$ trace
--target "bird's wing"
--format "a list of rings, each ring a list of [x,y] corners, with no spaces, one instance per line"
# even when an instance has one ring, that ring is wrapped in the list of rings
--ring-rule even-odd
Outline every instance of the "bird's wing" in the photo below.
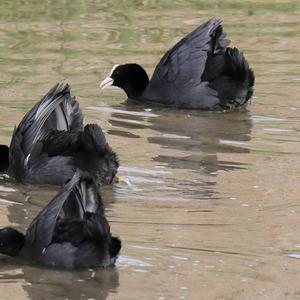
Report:
[[[196,87],[202,85],[201,77],[205,68],[208,53],[217,53],[224,52],[230,41],[226,37],[222,29],[221,20],[217,18],[213,18],[201,25],[182,39],[162,57],[154,72],[149,85],[149,91],[161,91],[165,89],[170,93],[176,94],[181,89],[187,87]],[[204,84],[202,89],[206,88],[208,93],[209,88]],[[177,87],[175,89],[170,87]]]
[[[63,208],[64,204],[70,196],[73,189],[79,182],[80,176],[78,172],[76,172],[71,180],[63,186],[59,193],[55,196],[52,200],[35,218],[31,223],[27,230],[26,235],[26,241],[31,244],[37,243],[41,244],[45,246],[49,245],[52,240],[54,229],[58,218]]]
[[[19,125],[15,129],[11,141],[9,157],[9,171],[17,180],[21,180],[23,174],[26,170],[26,167],[31,156],[31,153],[36,145],[38,140],[42,138],[50,130],[63,130],[74,131],[74,132],[83,130],[83,117],[79,107],[79,105],[75,98],[70,96],[70,88],[68,84],[56,84],[39,102],[35,104],[31,110],[25,115]]]
[[[55,130],[51,130],[46,133],[39,141],[42,146],[41,153],[46,153],[50,156],[63,155],[71,155],[79,151],[79,150],[84,151],[88,154],[91,153],[97,153],[98,155],[102,155],[108,150],[109,146],[107,142],[104,134],[101,128],[96,124],[89,124],[85,126],[83,131],[77,132],[79,131],[72,132]]]
[[[26,114],[14,132],[11,144],[12,151],[18,151],[14,148],[20,147],[25,159],[30,154],[36,142],[49,130],[69,130],[67,131],[83,130],[83,118],[77,101],[70,96],[70,89],[68,84],[57,84]],[[12,154],[11,159],[14,157]]]
[[[50,130],[40,139],[34,148],[31,155],[33,157],[37,156],[41,153],[47,153],[48,156],[66,156],[73,155],[79,149],[81,141],[81,137],[82,133],[77,131],[73,132],[56,130]],[[41,145],[41,149],[38,149],[38,144]]]
[[[87,216],[92,215],[99,216],[99,221],[101,222],[101,215],[104,219],[104,210],[101,198],[98,192],[97,187],[93,181],[88,175],[84,174],[80,171],[77,171],[71,180],[63,186],[61,190],[57,195],[39,214],[32,222],[29,227],[26,234],[26,239],[28,243],[38,245],[43,248],[45,248],[54,242],[79,242],[86,239],[85,229],[91,227],[86,225],[87,221]]]

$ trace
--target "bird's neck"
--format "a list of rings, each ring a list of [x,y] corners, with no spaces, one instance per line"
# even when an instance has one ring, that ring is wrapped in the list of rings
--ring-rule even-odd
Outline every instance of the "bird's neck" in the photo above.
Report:
[[[0,248],[0,252],[3,254],[14,257],[16,257],[19,255],[25,244],[25,239],[26,241],[25,235],[17,230],[13,229],[14,230],[10,233],[10,237],[9,242],[7,242],[3,247],[3,242],[1,242],[2,244]]]
[[[0,145],[0,172],[6,172],[8,170],[9,164],[9,148],[5,145]]]
[[[129,99],[140,99],[144,93],[149,83],[149,78],[145,70],[141,67],[140,68],[137,72],[136,72],[132,74],[124,84],[122,88],[123,88],[127,95]]]

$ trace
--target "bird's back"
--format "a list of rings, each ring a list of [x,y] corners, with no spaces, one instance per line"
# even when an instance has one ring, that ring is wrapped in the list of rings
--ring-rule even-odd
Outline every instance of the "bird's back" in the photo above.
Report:
[[[157,66],[147,88],[141,97],[150,101],[166,105],[184,108],[213,109],[217,109],[225,107],[228,102],[234,102],[234,105],[242,105],[251,94],[248,90],[253,89],[254,79],[253,73],[243,55],[236,49],[228,48],[230,42],[223,31],[221,19],[213,18],[201,25],[181,40],[171,49],[165,54]]]
[[[50,266],[69,268],[75,268],[97,266],[101,266],[105,267],[114,263],[117,257],[121,247],[121,243],[118,238],[111,236],[109,225],[105,217],[103,203],[96,184],[90,175],[77,171],[71,180],[63,186],[61,190],[54,198],[38,215],[32,222],[27,230],[25,244],[19,256],[29,262]]]
[[[40,145],[38,145],[38,141],[50,130],[59,130],[78,131],[83,130],[83,118],[77,101],[70,96],[70,87],[67,85],[57,84],[38,102],[33,107],[23,118],[19,124],[14,130],[10,146],[9,155],[9,174],[19,181],[26,182],[30,182],[33,178],[33,172],[34,168],[31,168],[31,164],[36,164],[37,159],[42,159],[46,158],[40,152]],[[30,175],[28,179],[26,175]],[[40,178],[41,176],[35,175]]]

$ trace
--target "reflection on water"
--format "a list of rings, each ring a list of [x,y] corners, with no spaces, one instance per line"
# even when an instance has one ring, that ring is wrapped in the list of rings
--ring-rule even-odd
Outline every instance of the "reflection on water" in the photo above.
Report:
[[[119,285],[119,277],[117,268],[112,268],[105,270],[89,270],[77,272],[71,272],[48,270],[40,270],[39,275],[37,278],[36,269],[37,268],[27,267],[23,269],[25,281],[30,284],[24,285],[24,289],[28,294],[31,299],[76,299],[80,298],[89,299],[106,299],[109,293],[115,293]]]
[[[135,144],[133,139],[140,138],[139,132],[143,130],[144,137],[147,137],[147,149],[153,144],[158,144],[159,148],[150,159],[155,162],[155,168],[190,170],[190,172],[207,175],[212,178],[218,175],[218,171],[226,171],[245,168],[243,162],[219,159],[219,153],[250,153],[247,147],[250,137],[252,122],[247,111],[242,111],[234,113],[223,114],[208,112],[154,108],[145,107],[141,105],[135,106],[126,105],[117,109],[113,108],[90,107],[89,109],[103,112],[110,113],[109,123],[114,127],[108,133],[128,140],[128,143]],[[146,170],[139,173],[134,170],[123,169],[124,173],[132,184],[149,184],[150,188],[144,188],[140,190],[134,189],[140,192],[138,198],[144,198],[147,190],[152,190],[153,186],[161,192],[167,189],[169,195],[173,190],[173,198],[168,197],[163,199],[181,199],[181,194],[186,198],[190,193],[194,199],[205,199],[214,195],[211,187],[215,185],[215,180],[200,179],[196,176],[193,181],[183,179],[174,181],[174,177],[179,177],[176,171],[169,172],[170,176],[158,179],[159,174],[154,174],[155,178],[149,177]]]
[[[114,294],[119,286],[119,277],[117,268],[110,268],[106,270],[101,269],[97,270],[89,269],[90,270],[71,272],[54,270],[50,270],[23,265],[8,267],[8,263],[12,264],[11,260],[7,259],[1,259],[0,277],[5,278],[5,282],[10,283],[21,284],[25,292],[30,299],[79,299],[83,298],[90,299],[107,299],[108,294],[110,293]]]
[[[158,156],[154,158],[155,161],[168,163],[169,167],[174,168],[180,168],[206,172],[207,174],[211,174],[219,170],[228,170],[241,167],[242,163],[218,160],[218,153],[248,153],[247,144],[246,142],[250,140],[251,121],[247,113],[248,112],[223,115],[221,119],[219,114],[181,111],[177,112],[172,111],[166,112],[157,118],[153,118],[151,129],[159,132],[161,136],[148,137],[149,143],[156,143],[165,148],[173,149],[173,152],[183,152],[189,154],[182,157],[177,157],[172,155]]]
[[[198,112],[186,110],[177,110],[169,109],[156,111],[151,109],[151,112],[143,111],[131,111],[132,107],[127,106],[125,111],[119,110],[111,109],[111,119],[108,121],[115,127],[119,127],[123,135],[135,133],[135,129],[143,129],[148,128],[160,134],[148,137],[148,142],[158,144],[162,147],[195,154],[209,154],[214,155],[219,152],[224,153],[228,152],[245,153],[249,152],[246,147],[250,137],[252,122],[247,111],[224,114],[220,118],[220,114],[213,112]],[[101,108],[93,107],[89,109],[99,110],[103,112],[109,110],[106,108]],[[111,130],[110,133],[119,135]],[[212,169],[218,169],[216,166]]]
[[[204,299],[295,299],[299,297],[299,219],[299,178],[300,170],[299,132],[300,22],[299,1],[188,1],[99,1],[85,0],[40,2],[32,0],[24,2],[3,0],[0,4],[0,143],[9,143],[13,127],[30,107],[56,82],[62,80],[69,82],[82,107],[86,122],[96,122],[103,127],[109,141],[119,155],[121,163],[119,183],[102,191],[112,232],[122,238],[123,248],[116,268],[70,272],[44,269],[25,265],[8,257],[0,256],[0,271],[1,299],[199,299],[199,294]],[[142,64],[150,75],[164,52],[186,33],[212,16],[221,16],[224,20],[225,30],[234,44],[244,52],[256,74],[255,100],[247,110],[228,113],[204,112],[168,109],[145,104],[123,103],[126,97],[123,93],[100,92],[98,84],[115,63],[136,62]],[[0,181],[0,226],[11,225],[25,231],[32,219],[57,191],[56,187],[21,185],[1,176]]]

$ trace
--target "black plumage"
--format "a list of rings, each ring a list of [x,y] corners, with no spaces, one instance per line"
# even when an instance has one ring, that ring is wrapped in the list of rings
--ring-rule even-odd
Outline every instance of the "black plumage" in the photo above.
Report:
[[[245,105],[251,97],[253,93],[254,79],[254,74],[243,55],[238,49],[228,47],[230,43],[225,34],[221,25],[222,21],[217,18],[213,18],[201,25],[181,40],[163,56],[156,68],[150,81],[146,72],[141,66],[134,64],[116,65],[112,70],[111,75],[104,80],[99,86],[105,88],[112,85],[122,88],[126,93],[129,99],[144,101],[182,108],[209,109],[229,109]]]
[[[5,172],[7,171],[9,164],[9,147],[5,145],[0,145],[0,173]]]
[[[73,176],[77,168],[90,173],[98,183],[105,184],[109,184],[113,181],[119,165],[117,157],[114,151],[110,148],[100,127],[95,124],[83,125],[83,117],[75,97],[71,97],[69,85],[57,84],[26,114],[18,126],[14,131],[9,150],[9,155],[8,174],[13,177],[18,181],[25,183],[52,184],[62,185]],[[1,156],[4,166],[7,159],[7,154]]]
[[[0,230],[0,253],[20,258],[30,263],[38,264],[48,266],[68,268],[79,268],[97,266],[106,267],[114,264],[121,248],[121,242],[118,238],[111,236],[110,228],[105,216],[102,200],[97,186],[91,177],[78,170],[69,182],[65,184],[57,195],[38,215],[29,226],[25,235],[15,229],[8,227]]]

